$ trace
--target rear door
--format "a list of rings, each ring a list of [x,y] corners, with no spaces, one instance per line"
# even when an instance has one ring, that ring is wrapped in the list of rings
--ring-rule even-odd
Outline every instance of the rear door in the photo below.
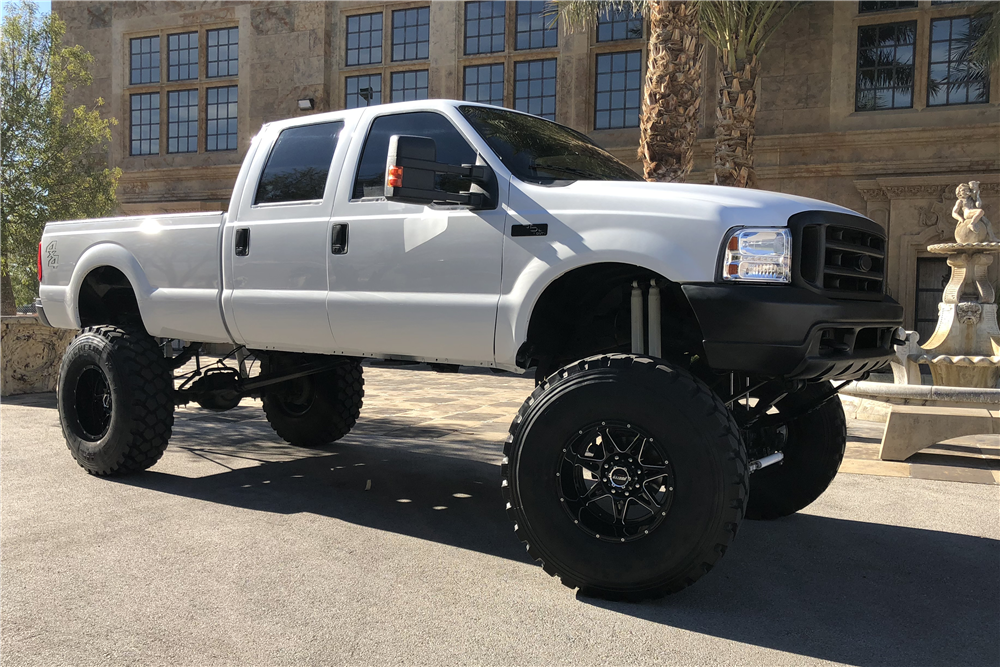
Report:
[[[500,290],[507,179],[498,174],[499,199],[490,210],[473,211],[464,207],[439,205],[427,206],[386,201],[383,195],[388,146],[391,135],[418,135],[435,139],[438,161],[455,164],[476,163],[477,151],[463,133],[444,113],[430,110],[376,115],[365,135],[356,132],[341,183],[331,223],[346,231],[347,246],[329,256],[329,317],[340,352],[350,354],[374,354],[481,365],[492,364],[496,311]]]
[[[228,222],[224,251],[231,263],[232,293],[227,315],[231,315],[231,331],[235,339],[251,348],[320,352],[332,352],[335,346],[326,311],[327,283],[327,255],[329,251],[332,204],[344,151],[339,138],[344,127],[342,120],[288,128],[281,131],[268,153],[254,156],[255,164],[250,173],[261,174],[256,183],[248,182],[239,207],[238,219]]]

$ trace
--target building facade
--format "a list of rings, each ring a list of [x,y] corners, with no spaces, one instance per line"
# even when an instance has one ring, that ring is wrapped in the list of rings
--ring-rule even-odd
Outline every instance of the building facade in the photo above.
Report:
[[[566,31],[543,14],[545,2],[457,2],[436,0],[385,2],[55,2],[52,9],[67,23],[67,41],[81,45],[95,56],[93,85],[76,93],[78,104],[103,98],[105,114],[116,119],[108,162],[123,169],[118,198],[125,214],[224,209],[252,135],[267,121],[351,107],[429,97],[483,101],[542,115],[582,131],[635,168],[648,28],[639,17],[606,14],[591,30]],[[968,35],[976,31],[978,3],[919,0],[810,3],[795,9],[764,51],[758,94],[756,157],[759,187],[832,201],[863,213],[885,226],[890,238],[888,290],[906,307],[907,327],[928,332],[948,267],[924,249],[951,234],[954,187],[961,181],[980,180],[987,212],[1000,232],[1000,72],[975,72],[963,55]],[[713,49],[706,48],[701,136],[692,181],[710,183],[716,93]]]

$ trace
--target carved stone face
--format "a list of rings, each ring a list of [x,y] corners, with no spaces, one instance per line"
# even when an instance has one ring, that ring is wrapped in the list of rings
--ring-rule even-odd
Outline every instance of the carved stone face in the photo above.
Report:
[[[957,305],[956,312],[957,318],[961,324],[974,325],[980,322],[982,315],[982,306],[977,303],[964,302]]]
[[[959,199],[963,199],[967,197],[971,196],[971,190],[968,184],[964,183],[958,185],[956,189],[956,197]]]

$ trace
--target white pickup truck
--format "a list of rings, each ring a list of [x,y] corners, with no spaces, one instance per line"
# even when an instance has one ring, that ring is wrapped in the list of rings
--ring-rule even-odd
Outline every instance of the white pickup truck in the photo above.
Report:
[[[293,444],[320,446],[346,435],[359,416],[363,398],[362,358],[371,357],[516,370],[534,368],[538,386],[513,419],[502,465],[502,492],[517,535],[546,570],[587,594],[623,600],[654,596],[684,588],[709,570],[728,548],[742,519],[783,517],[808,505],[826,489],[843,459],[845,418],[831,381],[858,378],[888,362],[901,320],[901,307],[885,295],[886,237],[879,225],[845,208],[801,197],[713,186],[648,183],[579,132],[542,119],[496,107],[432,99],[321,114],[265,125],[249,147],[227,211],[48,223],[39,246],[40,314],[53,327],[83,328],[64,356],[58,390],[59,415],[69,448],[80,465],[95,475],[134,473],[154,465],[168,444],[175,406],[192,401],[216,410],[232,407],[244,396],[259,396],[276,433]],[[230,358],[174,378],[204,343],[224,343],[261,360],[261,374],[250,377]],[[170,340],[196,341],[174,358],[164,353]]]

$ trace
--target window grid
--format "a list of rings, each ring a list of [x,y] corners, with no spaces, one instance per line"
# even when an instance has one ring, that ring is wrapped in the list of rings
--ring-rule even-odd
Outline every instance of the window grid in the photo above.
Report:
[[[488,64],[487,65],[467,66],[464,70],[464,100],[502,106],[504,90],[504,64]]]
[[[159,93],[145,93],[130,95],[130,155],[155,155],[159,153],[160,119],[160,104]]]
[[[428,70],[413,71],[395,72],[391,73],[391,102],[397,102],[428,99]]]
[[[501,1],[478,2],[465,2],[465,55],[473,55],[500,52],[504,50],[506,3]]]
[[[556,59],[540,60],[520,62],[515,63],[515,76],[514,109],[529,113],[551,120],[555,120],[556,92]]]
[[[595,115],[595,129],[604,129],[634,127],[639,127],[642,59],[640,50],[620,53],[604,54],[596,56]]]
[[[597,42],[602,42],[635,39],[643,38],[643,18],[641,14],[634,13],[631,8],[615,11],[608,8],[599,14],[597,24]]]
[[[383,13],[372,13],[347,17],[347,41],[346,62],[347,66],[378,64],[382,63]]]
[[[237,85],[217,88],[208,88],[206,92],[206,151],[217,151],[236,150],[238,142],[238,118],[237,113],[238,91]]]
[[[239,31],[238,27],[227,28],[210,30],[206,31],[207,43],[207,68],[206,73],[208,78],[229,77],[237,76],[239,66],[238,53]]]
[[[918,4],[916,0],[860,0],[858,9],[859,13],[868,13],[894,10],[908,8],[916,8]]]
[[[516,4],[516,50],[544,48],[555,48],[558,44],[558,25],[554,21],[550,28],[551,18],[542,15],[546,4],[544,0],[536,0],[528,1],[518,0]]]
[[[392,12],[392,61],[399,61],[425,59],[429,58],[429,6],[409,9],[397,10]]]
[[[130,51],[131,63],[130,84],[160,83],[160,36],[147,37],[136,38],[130,39]]]
[[[174,81],[195,80],[199,78],[199,35],[197,31],[187,33],[173,34],[167,35],[168,49],[168,81]]]
[[[350,109],[381,104],[381,82],[382,78],[380,74],[365,75],[345,77],[345,108]],[[363,95],[366,88],[370,90],[370,99],[366,100]]]
[[[865,111],[904,108],[911,108],[913,104],[914,66],[914,48],[916,28],[916,21],[859,27],[856,91],[856,111]]]
[[[989,101],[989,71],[969,61],[968,51],[985,26],[984,16],[960,16],[933,20],[931,24],[931,32],[928,80],[928,106],[937,106],[982,103]]]
[[[167,153],[184,153],[197,152],[198,122],[198,90],[169,91],[167,95],[168,126],[168,138]]]

